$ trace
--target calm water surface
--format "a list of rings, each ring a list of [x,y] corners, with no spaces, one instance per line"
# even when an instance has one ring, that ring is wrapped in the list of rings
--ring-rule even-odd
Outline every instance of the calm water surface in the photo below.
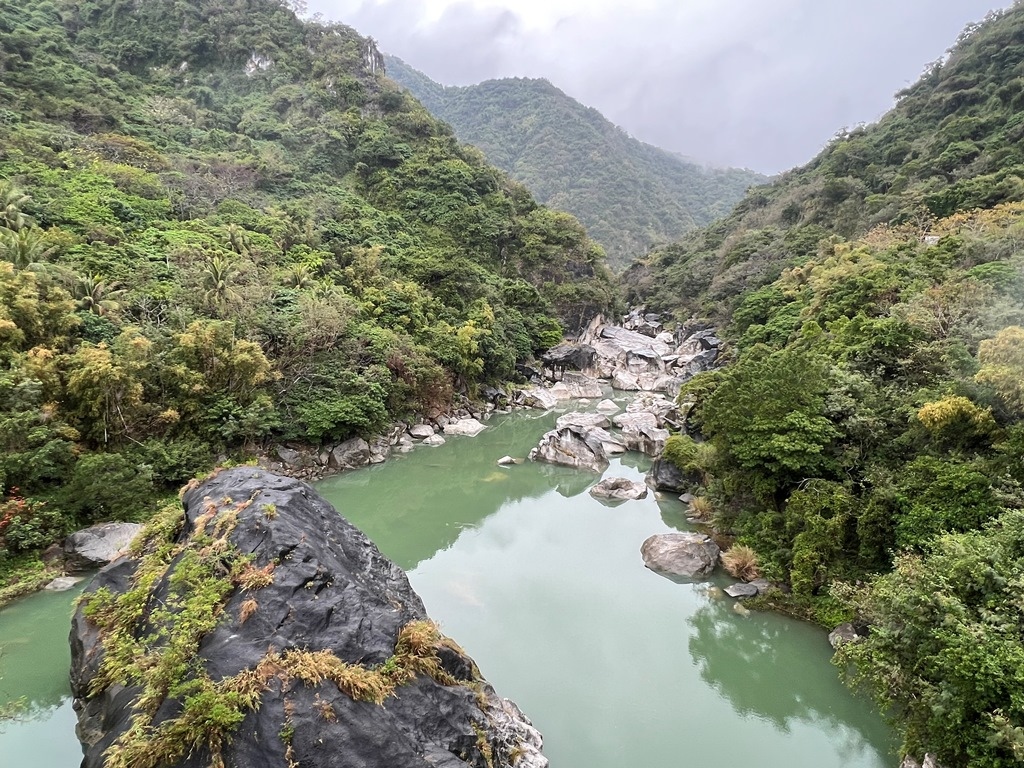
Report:
[[[490,420],[488,429],[476,438],[451,438],[440,448],[421,447],[386,464],[325,480],[318,489],[406,570],[430,613],[474,658],[500,693],[517,701],[544,734],[553,768],[606,768],[749,764],[770,768],[889,768],[896,764],[888,730],[868,703],[853,697],[839,684],[824,632],[774,615],[739,616],[731,600],[710,595],[706,584],[678,584],[644,569],[638,547],[650,534],[687,529],[682,505],[672,497],[605,506],[585,493],[598,475],[538,464],[498,467],[495,460],[506,454],[523,457],[554,420],[555,414],[522,413]],[[0,612],[0,705],[25,697],[28,707],[24,717],[0,727],[0,767],[74,768],[81,761],[67,685],[69,616],[74,593],[35,595]],[[647,459],[631,455],[613,463],[605,475],[642,479]]]

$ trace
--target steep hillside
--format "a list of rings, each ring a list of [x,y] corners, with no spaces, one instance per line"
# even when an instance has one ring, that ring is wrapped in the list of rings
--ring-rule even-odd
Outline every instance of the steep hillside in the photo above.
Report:
[[[99,519],[143,517],[158,496],[204,467],[221,451],[241,452],[280,440],[334,440],[375,431],[397,416],[447,407],[455,391],[511,376],[516,362],[561,339],[563,327],[578,324],[616,301],[603,256],[572,217],[537,206],[526,190],[464,147],[412,98],[382,76],[382,60],[372,43],[345,26],[305,23],[274,0],[153,0],[143,3],[32,0],[0,6],[0,483],[0,563],[45,544],[70,526]]]
[[[518,79],[491,80],[470,87],[443,87],[395,57],[386,57],[388,75],[413,93],[436,116],[450,123],[460,139],[481,149],[489,161],[510,173],[546,204],[577,216],[593,238],[604,246],[611,262],[619,267],[646,253],[653,245],[666,243],[727,213],[749,187],[763,182],[765,177],[745,170],[703,168],[668,152],[635,140],[596,111],[575,101],[546,80]]]
[[[1008,768],[1024,760],[1024,622],[1019,602],[1024,566],[1024,161],[1020,140],[1024,126],[1024,5],[1019,4],[965,33],[946,59],[900,96],[898,106],[878,123],[839,137],[813,162],[748,195],[729,217],[631,268],[634,293],[683,320],[694,313],[714,318],[731,347],[730,365],[689,381],[681,397],[690,401],[689,436],[673,437],[666,452],[680,467],[704,477],[703,499],[694,507],[738,539],[734,562],[750,574],[755,567],[788,588],[766,601],[830,625],[851,620],[856,642],[842,646],[838,664],[851,681],[874,694],[904,735],[904,748],[918,759],[933,752],[941,765]]]
[[[726,315],[743,290],[773,281],[785,267],[797,265],[813,254],[824,236],[852,237],[882,225],[909,225],[926,234],[934,220],[959,212],[1024,199],[1024,79],[1022,74],[1024,13],[1017,7],[988,24],[967,28],[947,56],[934,65],[917,83],[899,94],[897,106],[877,123],[839,134],[814,160],[749,193],[726,219],[652,255],[635,268],[630,280],[652,302],[685,315],[693,312]]]

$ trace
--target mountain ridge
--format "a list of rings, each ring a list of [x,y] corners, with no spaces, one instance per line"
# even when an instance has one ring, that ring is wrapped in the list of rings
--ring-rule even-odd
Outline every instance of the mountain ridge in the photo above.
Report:
[[[451,123],[460,139],[481,149],[489,160],[527,186],[542,202],[577,216],[594,238],[604,246],[613,265],[623,266],[632,258],[646,253],[652,246],[669,241],[728,212],[748,187],[766,178],[749,170],[708,168],[636,139],[601,115],[599,111],[574,100],[546,78],[507,78],[487,81],[471,86],[442,86],[398,58],[388,55],[385,60],[389,77],[410,90],[436,116]]]

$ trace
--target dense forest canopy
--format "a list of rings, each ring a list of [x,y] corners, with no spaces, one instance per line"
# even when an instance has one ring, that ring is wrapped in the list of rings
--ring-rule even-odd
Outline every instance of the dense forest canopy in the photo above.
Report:
[[[673,437],[668,451],[677,463],[708,478],[700,508],[758,558],[760,569],[792,590],[774,603],[829,625],[851,619],[868,632],[864,640],[844,646],[839,656],[849,679],[869,689],[892,714],[911,754],[935,753],[943,766],[1017,766],[1024,757],[1024,631],[1020,601],[1024,560],[1024,201],[1024,79],[1024,6],[1018,4],[965,31],[950,53],[899,96],[897,106],[877,124],[842,133],[811,163],[749,193],[729,217],[633,265],[627,273],[633,295],[682,319],[695,314],[715,319],[732,346],[729,366],[691,380],[681,396],[692,404],[689,436]]]
[[[746,170],[706,168],[633,138],[591,108],[587,108],[545,80],[517,78],[491,80],[469,87],[443,87],[396,57],[387,56],[387,74],[409,90],[435,115],[451,124],[460,139],[482,150],[488,159],[523,184],[546,205],[575,214],[593,238],[604,246],[613,265],[621,267],[654,247],[677,239],[687,232],[726,214],[750,186],[764,182],[765,177]]]
[[[386,79],[376,46],[344,25],[304,22],[274,0],[32,0],[0,5],[0,438],[0,569],[83,522],[144,517],[159,496],[210,464],[219,455],[290,439],[314,442],[371,434],[395,418],[447,407],[455,392],[513,376],[515,363],[561,340],[563,333],[614,305],[617,297],[602,252],[573,217],[537,205],[526,190],[464,146],[408,94]]]

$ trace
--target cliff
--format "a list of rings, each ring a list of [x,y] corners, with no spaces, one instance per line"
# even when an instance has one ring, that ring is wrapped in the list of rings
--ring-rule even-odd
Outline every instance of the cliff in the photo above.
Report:
[[[72,626],[72,681],[85,757],[82,768],[118,768],[282,765],[354,768],[448,766],[545,766],[540,736],[514,704],[497,696],[469,657],[431,623],[404,573],[308,486],[252,467],[238,467],[191,485],[183,495],[183,506],[168,507],[139,535],[130,554],[100,572],[81,602]]]

